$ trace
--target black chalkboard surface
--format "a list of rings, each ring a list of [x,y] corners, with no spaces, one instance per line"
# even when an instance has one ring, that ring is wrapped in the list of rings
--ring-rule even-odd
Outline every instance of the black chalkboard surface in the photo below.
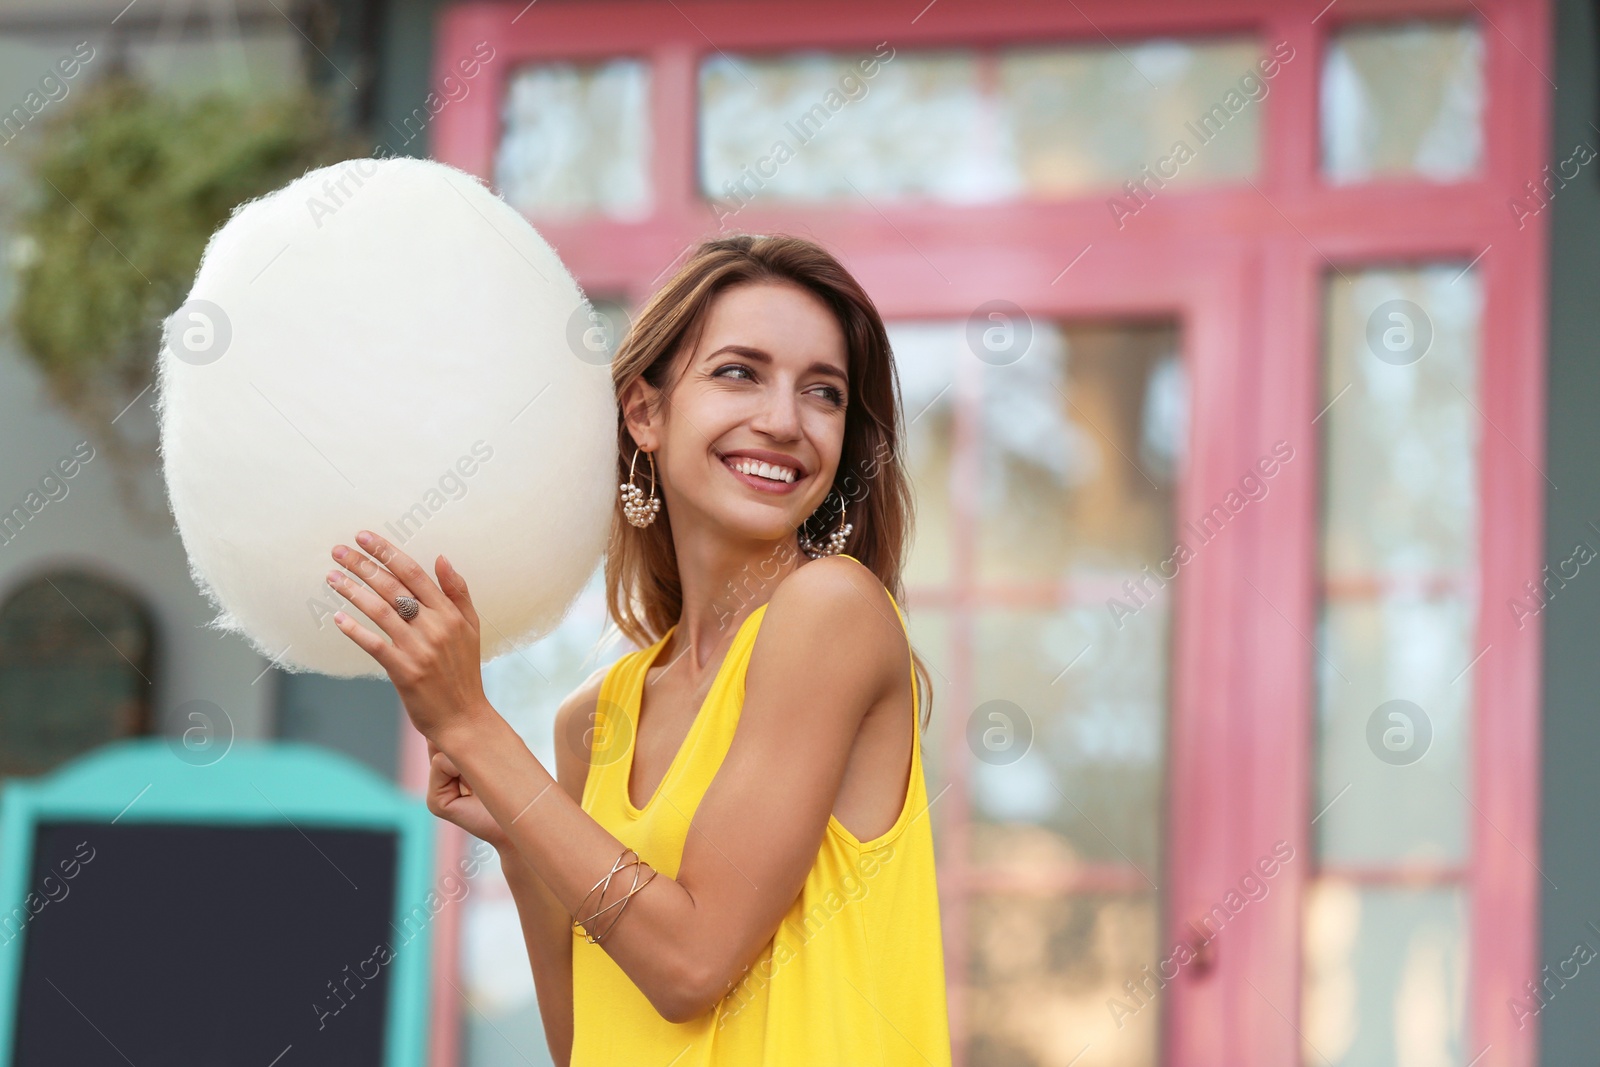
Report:
[[[169,1065],[264,1067],[289,1048],[278,1067],[382,1067],[387,969],[367,962],[377,944],[387,943],[394,898],[395,835],[346,830],[77,823],[40,823],[32,866],[38,877],[92,853],[64,897],[41,910],[29,926],[23,960],[14,1065],[18,1067]]]
[[[367,769],[328,751],[298,744],[238,745],[213,764],[193,765],[160,742],[127,742],[105,748],[44,779],[6,782],[0,796],[0,1067],[423,1067],[426,1049],[432,920],[444,902],[430,889],[433,821],[423,804]]]

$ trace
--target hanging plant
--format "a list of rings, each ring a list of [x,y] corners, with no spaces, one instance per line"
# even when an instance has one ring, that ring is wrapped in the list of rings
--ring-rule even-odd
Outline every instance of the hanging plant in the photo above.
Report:
[[[156,442],[148,409],[163,319],[181,304],[191,285],[208,239],[239,204],[274,190],[316,167],[366,154],[363,142],[341,128],[328,104],[306,92],[263,100],[221,93],[194,99],[178,98],[118,74],[75,93],[72,107],[30,131],[23,208],[16,222],[12,259],[19,283],[10,321],[23,354],[38,367],[54,400],[85,427],[111,462],[124,506],[134,516],[170,529],[171,517],[141,501],[138,488],[157,461]]]

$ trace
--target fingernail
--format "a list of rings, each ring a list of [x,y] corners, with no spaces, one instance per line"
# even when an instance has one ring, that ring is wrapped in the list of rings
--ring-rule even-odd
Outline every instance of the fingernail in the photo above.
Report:
[[[342,623],[348,620],[347,614],[341,611],[334,612],[333,618],[338,623]]]
[[[342,577],[341,573],[336,570],[330,570],[327,575],[327,580],[330,585],[336,585]]]
[[[364,546],[370,545],[373,539],[372,535],[365,531],[363,531],[357,534],[358,543]]]
[[[341,545],[335,547],[332,554],[337,559],[343,559],[347,554],[347,549]]]

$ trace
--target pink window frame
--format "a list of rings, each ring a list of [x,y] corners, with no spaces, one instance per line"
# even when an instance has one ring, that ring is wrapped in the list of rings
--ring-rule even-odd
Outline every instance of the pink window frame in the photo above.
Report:
[[[1277,439],[1293,441],[1297,457],[1275,480],[1272,500],[1186,569],[1174,630],[1164,946],[1279,838],[1308,858],[1313,778],[1314,635],[1322,590],[1317,569],[1319,440],[1311,429],[1322,407],[1322,277],[1330,268],[1470,260],[1483,279],[1480,393],[1480,601],[1474,677],[1468,1053],[1484,1067],[1533,1067],[1537,1026],[1519,1030],[1505,1005],[1538,970],[1539,621],[1495,610],[1542,566],[1546,212],[1518,229],[1506,201],[1540,178],[1550,117],[1549,0],[1356,0],[1288,5],[1265,0],[1016,0],[1000,5],[954,0],[894,9],[844,0],[511,2],[458,3],[441,13],[434,47],[434,85],[485,39],[496,48],[464,99],[446,105],[429,126],[432,156],[491,181],[506,79],[522,62],[639,57],[650,62],[652,212],[646,220],[538,223],[588,292],[642,298],[715,220],[696,189],[697,66],[707,53],[781,52],[809,46],[867,53],[885,39],[899,49],[1249,34],[1295,47],[1265,98],[1259,174],[1250,182],[1167,192],[1118,233],[1102,196],[964,207],[889,201],[824,206],[751,204],[732,223],[741,230],[806,233],[831,247],[862,281],[888,319],[958,316],[999,295],[1041,316],[1178,318],[1192,378],[1193,441],[1178,513],[1193,516],[1219,499]],[[1485,45],[1484,165],[1472,179],[1446,184],[1396,179],[1333,187],[1319,174],[1318,88],[1325,37],[1344,25],[1419,17],[1476,19]],[[1220,942],[1216,969],[1162,994],[1167,1064],[1298,1064],[1301,918],[1308,863],[1292,862],[1249,921]],[[968,783],[961,754],[973,680],[958,670],[940,724],[952,789],[938,811],[948,970],[953,992],[966,968],[967,896],[978,889],[1017,888],[966,867]],[[940,590],[908,590],[908,608],[952,608],[954,663],[970,662],[972,613],[980,607],[1051,602],[1058,588],[979,587],[972,579],[974,515],[957,513],[953,582]],[[431,1062],[453,1065],[458,1059],[457,918],[441,917]],[[976,419],[969,383],[957,397],[958,481],[973,478]],[[965,1024],[960,996],[950,999],[958,1065]],[[425,763],[413,744],[404,757],[413,782]],[[449,832],[439,862],[447,868],[462,842]],[[1063,889],[1118,875],[1092,871]]]

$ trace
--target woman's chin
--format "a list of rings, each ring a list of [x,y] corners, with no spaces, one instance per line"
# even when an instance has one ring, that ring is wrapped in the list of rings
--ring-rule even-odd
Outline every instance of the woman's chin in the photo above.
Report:
[[[757,506],[724,509],[721,513],[724,527],[746,539],[760,541],[774,541],[793,536],[800,523],[798,519],[791,521],[786,509]]]

